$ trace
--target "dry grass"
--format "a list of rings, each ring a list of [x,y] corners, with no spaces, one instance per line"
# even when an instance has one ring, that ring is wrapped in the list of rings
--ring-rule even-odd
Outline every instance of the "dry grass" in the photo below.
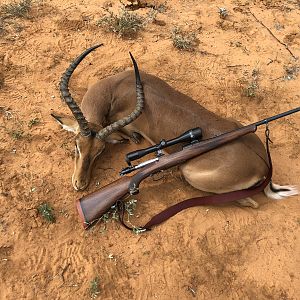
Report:
[[[258,85],[256,81],[253,81],[251,82],[245,87],[243,91],[243,95],[250,98],[254,98],[256,95],[258,87]]]
[[[18,2],[15,1],[11,3],[7,4],[3,4],[0,8],[1,17],[2,19],[13,18],[27,18],[29,17],[29,13],[31,9],[32,1],[30,0],[22,0]]]
[[[32,6],[32,0],[23,0],[19,1],[14,1],[10,3],[0,5],[0,36],[8,35],[21,32],[23,30],[23,26],[17,23],[17,19],[29,19]],[[12,40],[14,40],[14,37],[11,37]]]
[[[180,28],[179,27],[175,27],[172,31],[171,37],[174,47],[180,50],[189,51],[194,51],[198,43],[195,33],[189,33],[184,31]]]
[[[105,8],[106,14],[99,21],[98,19],[97,25],[102,28],[106,31],[116,33],[120,37],[131,37],[135,35],[145,26],[146,22],[145,18],[140,16],[135,13],[127,11],[123,6],[118,15]]]
[[[255,98],[257,95],[259,88],[259,70],[257,69],[253,69],[252,71],[251,78],[248,82],[247,80],[242,91],[242,96],[245,96],[251,98]]]
[[[20,130],[13,130],[11,133],[12,138],[16,140],[20,140],[23,136],[24,135],[24,131]]]
[[[28,122],[28,127],[31,128],[34,126],[38,125],[40,123],[40,119],[36,117],[32,119]]]

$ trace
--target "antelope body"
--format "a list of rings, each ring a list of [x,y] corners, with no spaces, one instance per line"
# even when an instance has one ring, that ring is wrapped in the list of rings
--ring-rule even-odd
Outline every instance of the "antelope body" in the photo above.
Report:
[[[141,136],[154,145],[162,139],[171,139],[193,127],[201,127],[203,132],[203,140],[237,128],[241,125],[236,121],[223,118],[209,111],[187,96],[174,89],[158,77],[142,72],[140,76],[134,60],[135,71],[126,71],[99,81],[90,87],[83,98],[80,110],[68,92],[68,81],[75,68],[86,55],[98,46],[89,49],[76,59],[63,76],[61,83],[61,92],[76,119],[54,115],[55,119],[66,129],[76,133],[75,162],[75,168],[72,178],[73,187],[77,190],[82,190],[88,185],[94,160],[103,151],[106,142],[120,143],[129,138],[138,143]],[[248,188],[263,180],[268,171],[268,162],[264,146],[260,139],[254,134],[249,134],[230,143],[193,159],[180,166],[181,172],[188,183],[200,190],[215,193],[219,193]],[[298,193],[296,187],[274,185],[270,184],[265,192],[269,197],[278,199]],[[240,203],[247,206],[258,207],[257,203],[251,199],[242,199]],[[170,152],[179,151],[179,145],[168,148]]]

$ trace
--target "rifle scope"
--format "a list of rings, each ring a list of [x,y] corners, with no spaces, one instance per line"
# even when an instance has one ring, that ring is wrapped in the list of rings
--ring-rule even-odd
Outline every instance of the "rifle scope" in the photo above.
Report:
[[[127,154],[125,159],[129,166],[130,164],[131,166],[131,161],[133,161],[142,157],[150,153],[155,152],[174,145],[179,143],[188,142],[188,143],[197,141],[201,139],[202,137],[202,131],[200,127],[196,127],[187,131],[181,135],[173,139],[167,141],[163,139],[160,142],[160,143],[150,147],[131,152]]]

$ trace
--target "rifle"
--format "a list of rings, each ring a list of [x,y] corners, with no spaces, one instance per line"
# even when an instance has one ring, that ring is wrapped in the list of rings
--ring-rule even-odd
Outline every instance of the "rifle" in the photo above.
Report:
[[[201,141],[202,133],[200,128],[191,129],[175,139],[168,141],[163,140],[158,144],[148,148],[132,152],[126,155],[126,160],[129,166],[120,172],[121,178],[105,186],[91,194],[85,196],[77,201],[77,209],[80,216],[83,221],[84,228],[87,229],[93,224],[114,205],[116,204],[118,200],[123,199],[127,196],[139,193],[139,186],[142,181],[149,176],[158,172],[186,162],[188,160],[221,146],[247,134],[256,132],[257,127],[286,116],[300,111],[300,107],[296,108],[257,122],[217,136]],[[213,200],[198,202],[206,204],[217,203],[216,199],[225,202],[225,196],[228,194],[236,194],[231,201],[244,198],[244,194],[238,191],[218,195],[214,195],[219,197]],[[164,148],[182,142],[190,142],[182,150],[168,155],[163,155],[162,150]],[[157,151],[157,157],[135,166],[131,164],[131,162],[148,154]],[[252,194],[259,192],[271,181],[272,171],[271,161],[269,155],[270,169],[269,174],[259,189],[253,189]],[[132,176],[123,176],[131,172],[140,169],[137,173]],[[177,213],[177,212],[168,212],[169,217]],[[196,204],[190,204],[183,208],[194,206]],[[269,156],[268,146],[267,142],[267,151]],[[146,224],[143,229],[146,230]]]

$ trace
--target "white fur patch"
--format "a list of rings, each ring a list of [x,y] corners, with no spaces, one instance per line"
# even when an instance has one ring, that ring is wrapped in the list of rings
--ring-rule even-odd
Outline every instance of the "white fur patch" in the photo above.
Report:
[[[64,130],[71,132],[76,133],[77,129],[77,126],[76,128],[68,126],[64,124],[60,123],[60,124]]]
[[[299,193],[297,186],[291,186],[289,185],[283,186],[276,184],[272,183],[273,187],[277,190],[282,189],[286,189],[286,191],[279,191],[275,192],[271,190],[270,185],[270,183],[264,190],[264,192],[266,196],[272,199],[279,200],[281,200],[288,197],[298,195]]]

